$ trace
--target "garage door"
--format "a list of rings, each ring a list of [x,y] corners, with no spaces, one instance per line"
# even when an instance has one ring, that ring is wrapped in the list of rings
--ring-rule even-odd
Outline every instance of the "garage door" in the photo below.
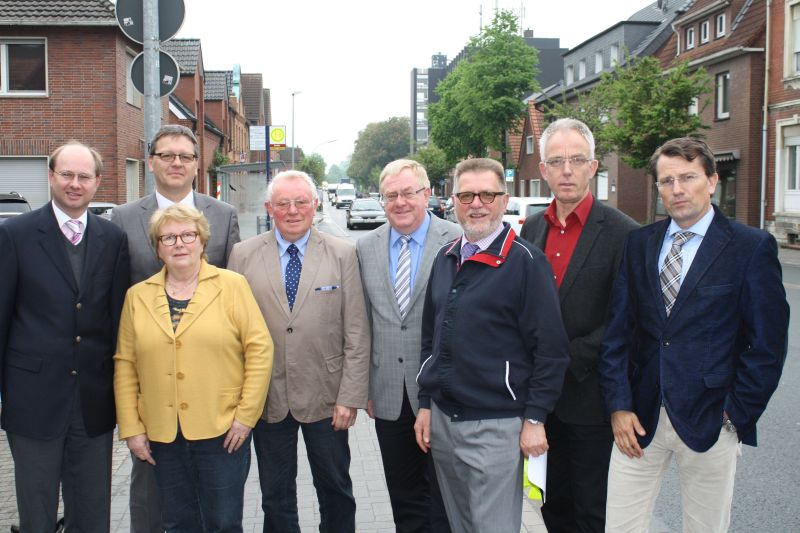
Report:
[[[0,193],[17,192],[27,199],[33,209],[43,206],[50,200],[46,157],[32,158],[0,157]]]

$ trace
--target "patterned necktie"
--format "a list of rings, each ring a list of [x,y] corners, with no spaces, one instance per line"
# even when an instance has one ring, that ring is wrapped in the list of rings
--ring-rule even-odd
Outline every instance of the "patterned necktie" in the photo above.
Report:
[[[74,245],[77,245],[81,238],[83,231],[83,224],[80,220],[76,220],[72,219],[67,221],[62,225],[61,229],[66,238]]]
[[[285,274],[285,287],[290,311],[292,310],[294,305],[300,278],[302,266],[301,262],[298,256],[299,251],[295,244],[292,244],[288,247],[287,251],[290,256],[290,259],[286,267]]]
[[[479,245],[467,242],[462,245],[461,250],[461,260],[462,264],[479,250]]]
[[[681,281],[680,281],[682,266],[682,246],[692,238],[695,234],[691,232],[679,232],[674,235],[674,239],[670,250],[665,259],[665,261],[660,273],[660,277],[662,296],[668,317],[677,297],[680,287]]]
[[[411,238],[409,234],[400,236],[401,246],[398,258],[395,280],[395,294],[398,304],[400,310],[401,318],[405,318],[410,301],[411,263],[411,257],[409,243]]]

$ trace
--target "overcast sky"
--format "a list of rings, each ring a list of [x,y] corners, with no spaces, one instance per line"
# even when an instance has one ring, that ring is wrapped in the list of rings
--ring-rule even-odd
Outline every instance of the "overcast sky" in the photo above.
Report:
[[[291,142],[292,92],[301,91],[295,98],[295,143],[307,153],[320,152],[328,165],[339,163],[352,153],[357,135],[368,123],[382,121],[394,116],[408,116],[410,111],[410,72],[413,67],[425,68],[430,66],[431,55],[442,52],[451,60],[480,29],[482,5],[484,26],[489,23],[495,6],[523,12],[521,27],[533,29],[535,37],[560,38],[562,47],[571,48],[650,4],[645,0],[615,0],[609,3],[590,0],[519,0],[515,1],[461,0],[288,0],[283,2],[247,0],[186,0],[186,19],[177,37],[200,38],[205,69],[210,70],[229,70],[238,62],[243,72],[262,73],[265,86],[271,89],[273,123],[287,126],[287,141]]]

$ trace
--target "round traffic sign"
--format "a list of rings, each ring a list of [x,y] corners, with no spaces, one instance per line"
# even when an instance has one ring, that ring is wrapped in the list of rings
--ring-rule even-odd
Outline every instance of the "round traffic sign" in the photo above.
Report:
[[[179,68],[175,59],[169,54],[163,51],[159,51],[159,65],[160,97],[170,95],[176,88],[179,81]],[[144,94],[144,52],[140,52],[133,60],[129,74],[134,86],[140,93]]]
[[[270,139],[275,143],[283,143],[285,139],[285,131],[281,128],[272,128],[270,132]]]
[[[143,44],[143,0],[117,0],[115,8],[115,15],[122,32],[135,42]],[[185,17],[185,9],[184,0],[160,0],[158,3],[159,41],[166,41],[172,38],[179,30]]]

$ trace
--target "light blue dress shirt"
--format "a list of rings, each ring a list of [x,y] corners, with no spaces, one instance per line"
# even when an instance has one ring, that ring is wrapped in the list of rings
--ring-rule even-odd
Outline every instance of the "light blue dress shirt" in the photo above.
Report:
[[[285,286],[285,271],[291,256],[287,252],[289,245],[294,244],[299,249],[298,257],[302,265],[304,262],[304,257],[308,241],[310,234],[310,230],[306,232],[303,236],[293,243],[284,239],[277,228],[275,228],[275,235],[278,246],[279,256],[281,268],[281,276]]]
[[[710,208],[708,212],[697,222],[689,228],[684,230],[673,220],[670,224],[667,231],[660,251],[658,264],[660,272],[663,267],[666,257],[672,245],[674,238],[674,234],[683,231],[689,231],[696,234],[682,246],[682,266],[680,274],[680,282],[682,284],[703,239],[709,228],[714,216],[714,209]]]
[[[426,212],[425,218],[418,228],[410,234],[409,249],[411,256],[410,291],[413,292],[414,285],[422,250],[423,250],[428,229],[430,225],[430,214]],[[391,282],[394,286],[398,259],[401,246],[400,236],[403,236],[392,227],[390,230],[389,243],[389,269]]]

